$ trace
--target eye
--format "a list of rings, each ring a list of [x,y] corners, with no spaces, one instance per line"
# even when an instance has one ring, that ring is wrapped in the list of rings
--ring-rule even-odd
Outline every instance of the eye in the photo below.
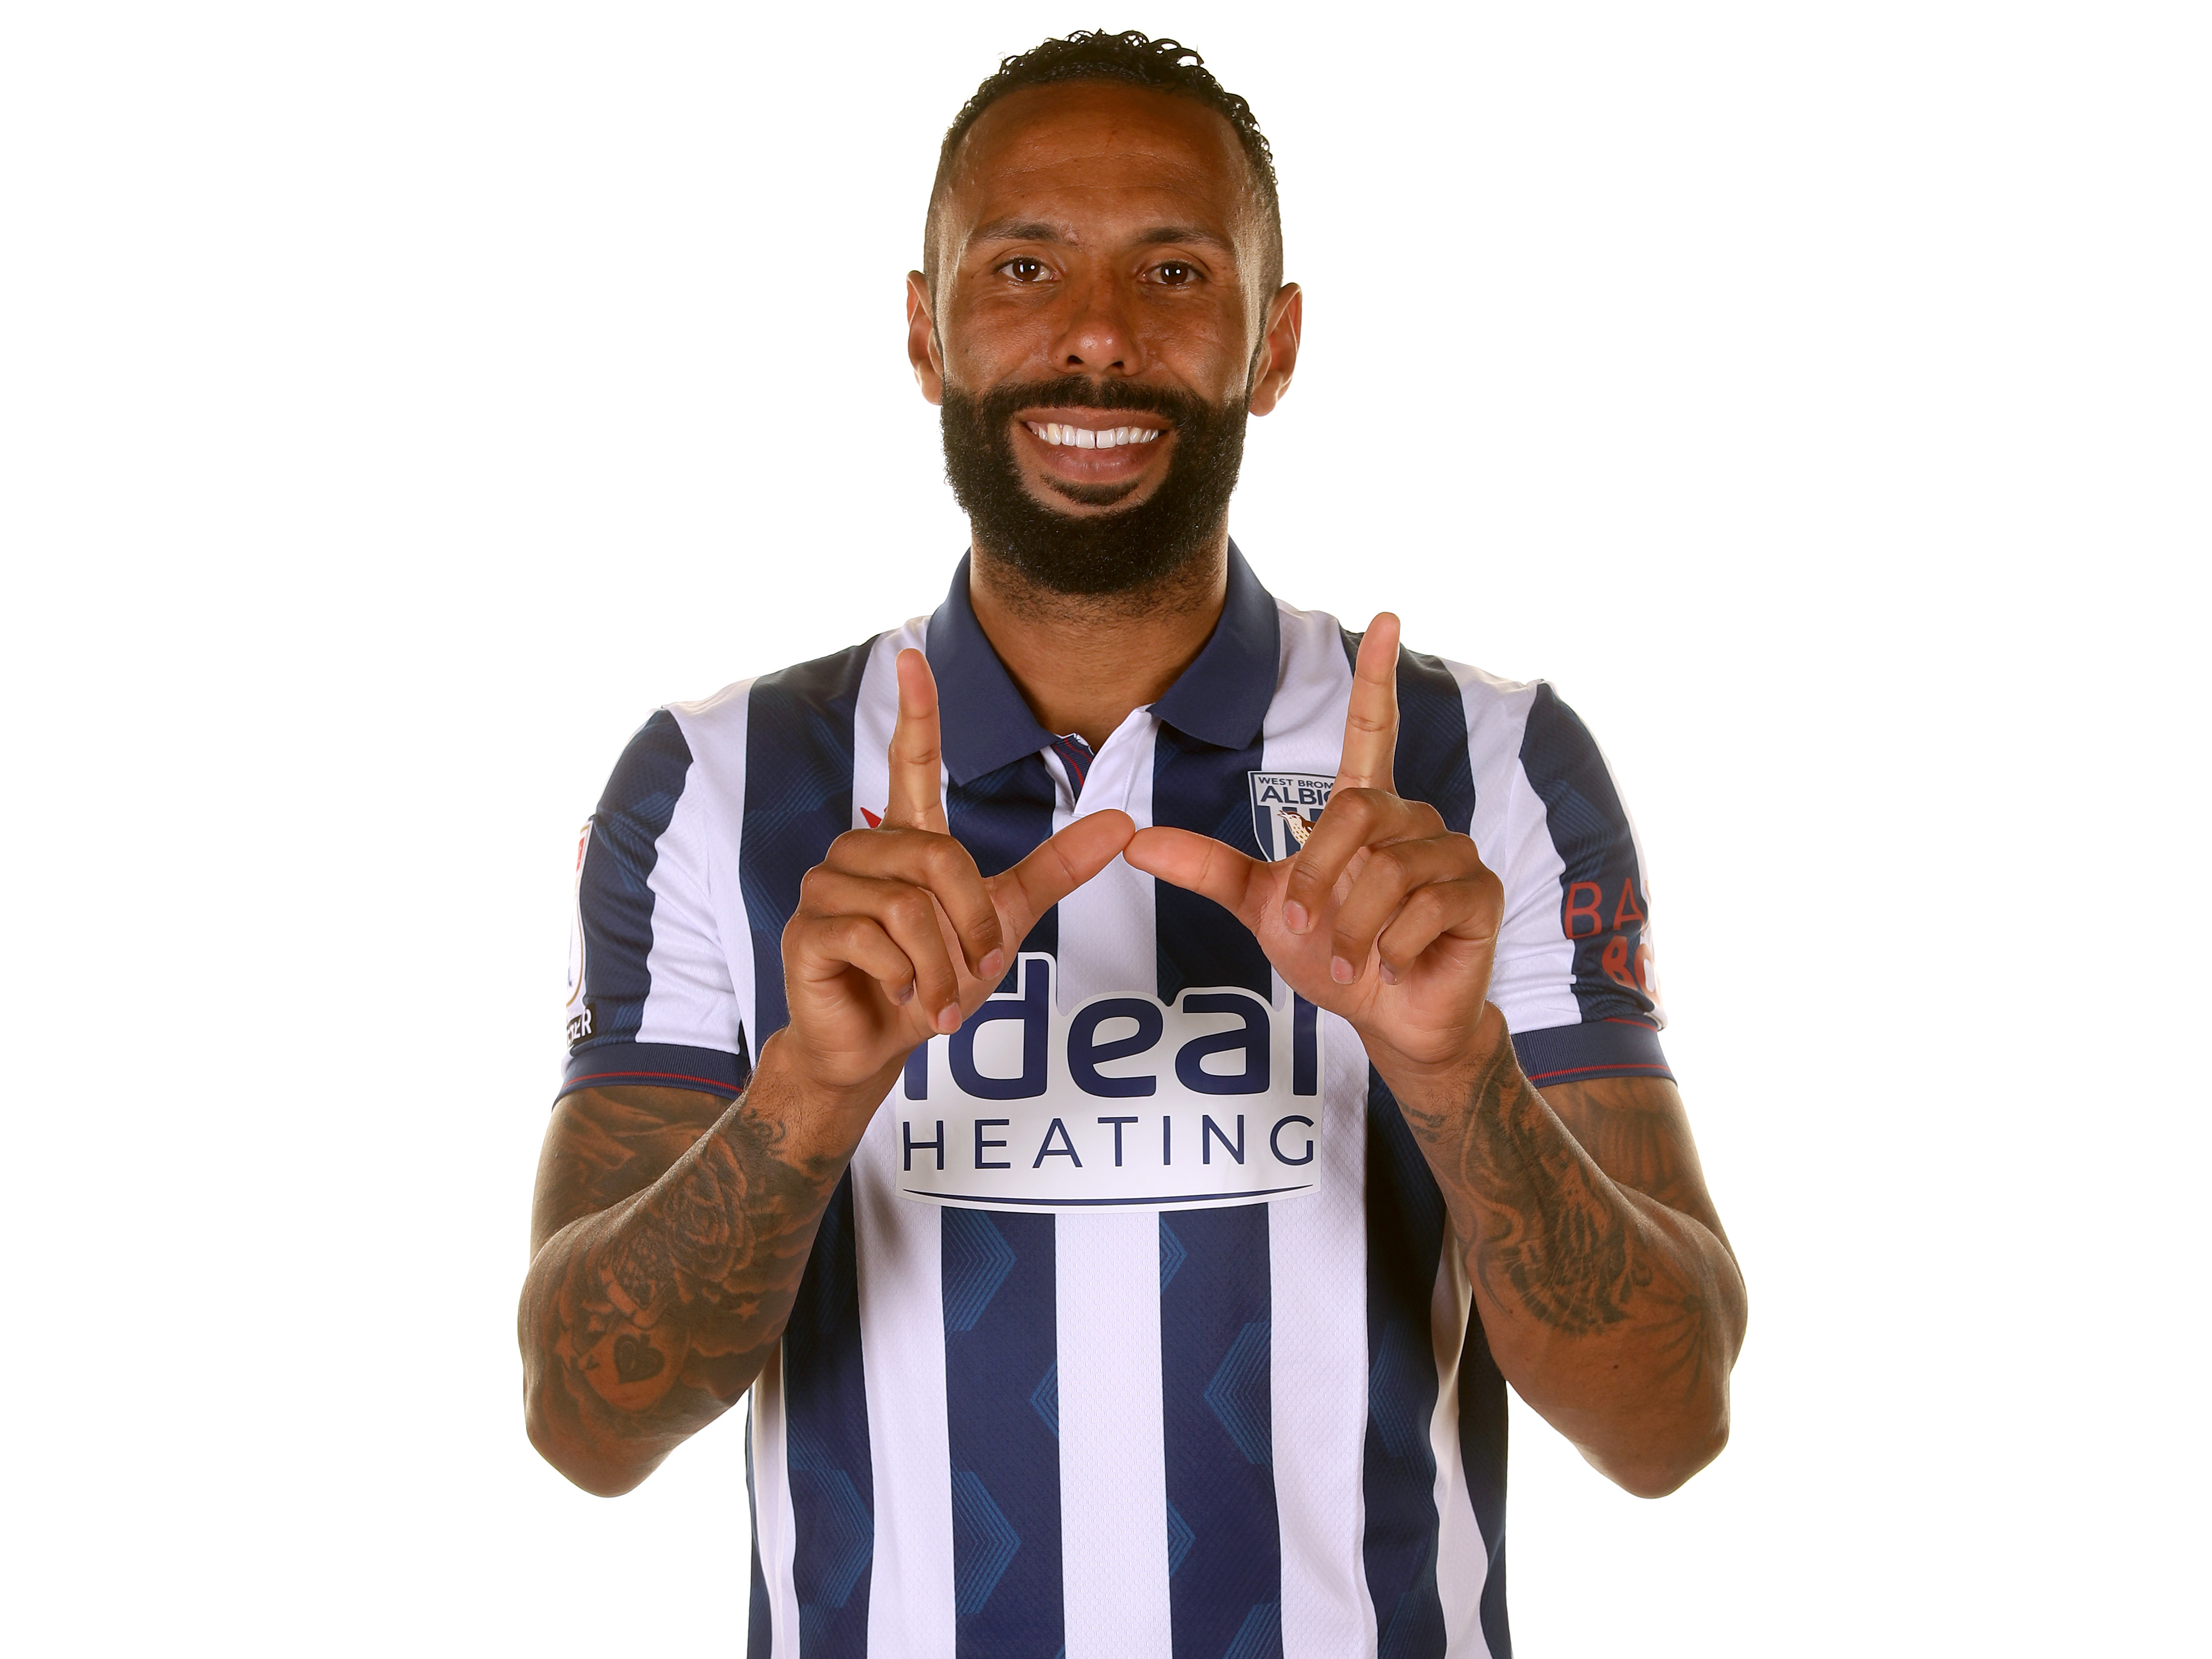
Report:
[[[1019,283],[1033,283],[1042,281],[1049,275],[1048,269],[1042,261],[1031,257],[1023,256],[1005,262],[998,269]]]
[[[1154,268],[1152,274],[1157,281],[1165,286],[1185,286],[1197,280],[1198,273],[1195,268],[1185,262],[1176,260],[1163,261]]]

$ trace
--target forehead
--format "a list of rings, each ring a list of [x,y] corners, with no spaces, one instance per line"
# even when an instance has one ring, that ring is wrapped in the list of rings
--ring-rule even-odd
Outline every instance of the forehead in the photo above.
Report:
[[[1196,216],[1226,232],[1240,228],[1251,206],[1249,165],[1233,128],[1220,113],[1194,100],[1148,88],[1110,82],[1077,82],[1024,88],[993,104],[967,133],[948,183],[955,237],[978,223],[1036,213],[1050,204],[1066,213],[1127,215],[1170,223]]]

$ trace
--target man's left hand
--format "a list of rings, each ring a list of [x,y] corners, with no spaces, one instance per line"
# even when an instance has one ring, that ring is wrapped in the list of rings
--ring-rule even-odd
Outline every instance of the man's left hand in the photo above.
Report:
[[[1252,931],[1273,967],[1299,995],[1352,1023],[1386,1080],[1398,1091],[1462,1079],[1481,1066],[1504,1038],[1503,1021],[1482,1019],[1503,907],[1502,886],[1466,835],[1449,831],[1435,808],[1396,794],[1393,767],[1399,722],[1395,677],[1401,624],[1386,612],[1370,625],[1357,656],[1340,766],[1327,807],[1297,855],[1274,863],[1255,860],[1221,842],[1185,830],[1156,827],[1139,830],[1123,854],[1132,866],[1218,902]]]

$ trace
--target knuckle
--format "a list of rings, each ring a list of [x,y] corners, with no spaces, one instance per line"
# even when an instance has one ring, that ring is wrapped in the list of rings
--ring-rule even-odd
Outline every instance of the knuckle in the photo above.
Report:
[[[1375,826],[1390,817],[1396,805],[1396,799],[1386,791],[1364,786],[1340,793],[1349,796],[1347,816],[1363,833],[1370,832]],[[1332,806],[1337,798],[1332,797]]]
[[[1432,913],[1439,901],[1441,890],[1435,884],[1425,883],[1413,887],[1403,893],[1392,915],[1391,926],[1395,927],[1398,922],[1407,917],[1418,917]]]
[[[1410,852],[1405,843],[1389,843],[1370,849],[1369,871],[1380,872],[1378,878],[1401,888],[1416,880],[1419,875],[1417,855]]]
[[[1452,907],[1453,896],[1444,886],[1432,884],[1419,889],[1409,896],[1404,912],[1406,916],[1420,924],[1433,927],[1446,916]]]
[[[928,856],[928,866],[933,883],[942,887],[960,886],[979,878],[974,860],[965,848],[948,836],[933,837]]]
[[[799,899],[793,919],[832,915],[837,910],[837,890],[845,879],[844,873],[825,866],[817,866],[802,878]]]
[[[1467,881],[1457,881],[1439,886],[1426,920],[1438,932],[1496,915],[1495,908],[1486,903],[1479,884]]]

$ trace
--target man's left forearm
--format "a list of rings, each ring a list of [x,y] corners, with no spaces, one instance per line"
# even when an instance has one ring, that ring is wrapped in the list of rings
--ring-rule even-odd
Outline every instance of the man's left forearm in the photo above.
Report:
[[[1659,1496],[1680,1485],[1722,1449],[1729,1428],[1729,1377],[1746,1325],[1743,1281],[1715,1219],[1711,1224],[1609,1175],[1523,1076],[1498,1010],[1484,1009],[1477,1060],[1454,1077],[1416,1074],[1376,1060],[1441,1186],[1472,1282],[1474,1303],[1497,1364],[1521,1395],[1613,1480],[1641,1496]]]

